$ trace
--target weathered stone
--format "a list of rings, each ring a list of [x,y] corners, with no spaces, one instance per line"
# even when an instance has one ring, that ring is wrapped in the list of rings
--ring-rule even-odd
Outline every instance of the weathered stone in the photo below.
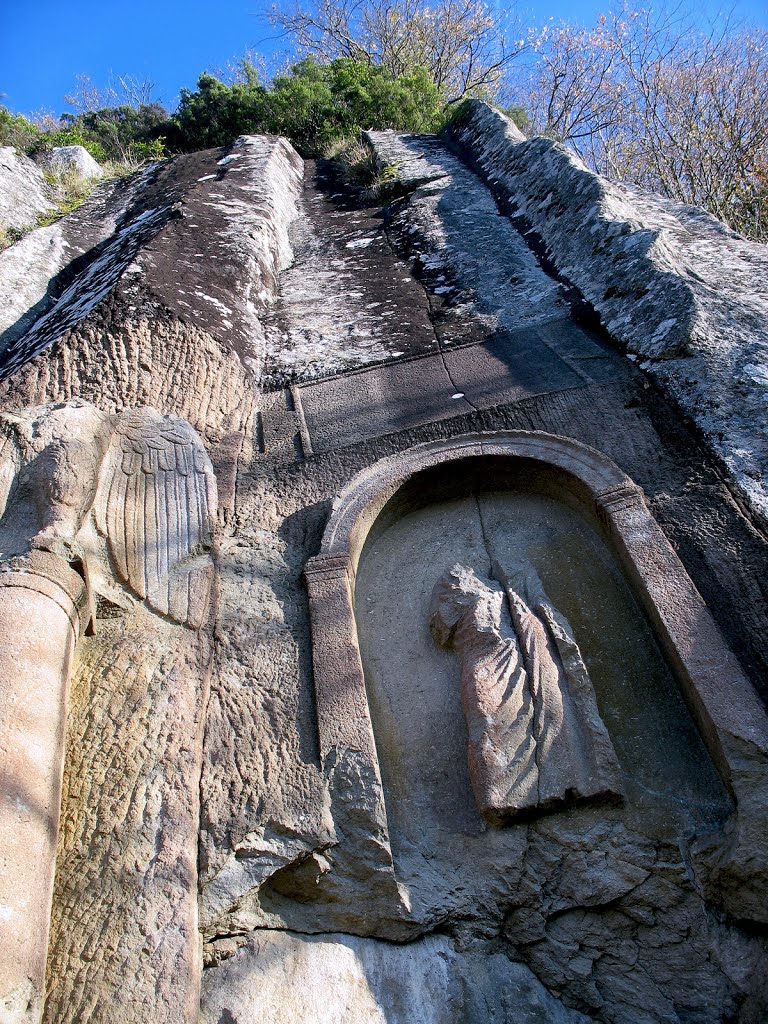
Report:
[[[464,955],[448,937],[438,936],[401,946],[344,935],[324,936],[300,936],[282,932],[256,932],[248,943],[218,969],[206,973],[202,1003],[201,1024],[216,1024],[225,1020],[233,1024],[420,1024],[478,1024],[510,1022],[517,1024],[586,1024],[587,1018],[554,1000],[526,967],[488,949]]]
[[[430,629],[437,643],[459,650],[462,668],[462,702],[467,723],[470,775],[479,809],[489,821],[498,823],[521,811],[546,810],[568,801],[620,795],[619,766],[608,734],[598,712],[591,681],[569,624],[548,600],[533,567],[521,561],[509,569],[493,561],[492,571],[502,587],[482,582],[473,570],[456,564],[435,583],[430,606]],[[512,635],[502,623],[505,596],[511,613]]]
[[[379,207],[352,205],[349,191],[334,182],[331,195],[317,191],[313,170],[322,181],[328,170],[309,162],[300,204],[300,214],[290,228],[295,261],[281,276],[279,299],[264,320],[267,339],[267,364],[261,387],[268,389],[335,374],[370,363],[378,363],[438,348],[429,315],[429,305],[420,284],[404,274],[403,262],[393,254],[387,233],[383,230]]]
[[[16,684],[10,671],[4,701],[10,713],[2,774],[14,780],[2,818],[9,890],[1,894],[15,938],[0,996],[12,1001],[31,984],[21,1021],[40,1021],[45,958],[49,954],[46,1020],[100,1013],[119,995],[128,1013],[149,1011],[158,1021],[192,1021],[197,1011],[201,955],[197,938],[196,845],[203,715],[207,697],[210,644],[207,635],[167,624],[143,609],[139,602],[195,629],[208,624],[212,572],[210,520],[216,513],[216,492],[211,465],[199,439],[187,425],[145,409],[110,417],[80,401],[3,417],[3,514],[0,520],[2,643],[0,656],[22,668]],[[72,707],[68,707],[69,678],[76,643],[85,626],[93,627],[93,598],[132,615],[126,630],[104,628],[93,642],[81,641]],[[69,749],[50,948],[47,941],[67,721]],[[126,975],[126,963],[142,955],[143,971]],[[37,892],[35,908],[19,913],[31,890]]]
[[[417,262],[420,272],[430,287],[437,329],[446,345],[538,326],[568,317],[568,306],[559,283],[543,271],[523,237],[506,219],[500,218],[491,191],[477,188],[475,175],[437,139],[389,132],[367,132],[366,136],[379,164],[393,168],[397,179],[408,192],[407,201],[394,215],[392,227],[400,243]]]
[[[56,295],[65,287],[68,266],[76,274],[91,249],[98,251],[113,233],[126,213],[129,198],[147,182],[149,175],[143,173],[128,181],[100,184],[76,211],[48,226],[33,230],[13,246],[0,254],[0,351],[4,351],[23,335],[38,318],[50,308]]]
[[[104,172],[101,166],[82,145],[73,145],[71,146],[55,147],[44,157],[42,164],[48,171],[57,176],[73,175],[80,178],[93,179],[102,177]]]
[[[38,1024],[42,1013],[56,846],[59,825],[66,711],[75,645],[85,624],[85,585],[83,579],[55,555],[37,552],[31,557],[0,564],[0,677],[3,681],[0,718],[0,843],[2,847],[0,879],[0,1015],[3,1024]]]
[[[179,414],[216,444],[241,431],[250,438],[248,423],[254,417],[253,382],[264,361],[264,335],[258,314],[274,301],[278,272],[292,256],[287,234],[301,182],[300,160],[284,140],[249,138],[239,139],[227,153],[219,149],[183,157],[167,166],[152,166],[120,186],[100,185],[89,201],[97,204],[99,237],[91,242],[81,210],[65,218],[53,244],[66,255],[44,297],[27,288],[33,307],[15,310],[16,321],[5,330],[0,373],[21,369],[1,387],[7,409],[81,396],[108,410],[129,406],[157,404],[157,395],[169,396],[170,404],[161,411]],[[73,234],[76,262],[64,268]],[[194,395],[204,393],[209,397],[201,403]],[[16,271],[23,277],[30,261]],[[49,264],[43,259],[40,278]]]
[[[0,548],[9,557],[84,558],[96,605],[95,634],[79,639],[71,689],[47,979],[49,1024],[196,1021],[203,949],[203,1021],[297,1019],[512,1021],[685,1021],[757,1024],[765,1017],[766,721],[743,672],[758,686],[766,674],[766,544],[676,410],[636,367],[577,322],[589,305],[497,207],[490,189],[438,140],[370,136],[395,180],[388,211],[358,201],[327,163],[306,170],[286,142],[243,139],[231,150],[186,155],[119,184],[101,183],[80,210],[0,256],[0,288],[20,291],[4,339],[3,423],[6,506]],[[428,607],[434,582],[457,560],[487,577],[493,556],[504,566],[526,557],[538,570],[553,608],[567,615],[621,769],[624,805],[580,803],[489,829],[478,812],[468,776],[458,659],[428,635]],[[208,584],[211,554],[218,572],[204,622],[172,599],[179,576]],[[168,564],[151,562],[153,539],[138,522],[157,526],[193,524]],[[216,474],[221,501],[210,553],[209,472],[204,445]],[[37,993],[15,982],[9,998],[17,1009]],[[178,467],[196,452],[202,461],[180,481]],[[180,488],[200,506],[179,516]],[[75,397],[57,410],[17,411]],[[528,146],[505,127],[504,147]],[[739,660],[722,645],[710,611]]]
[[[31,159],[19,153],[12,147],[0,147],[0,229],[9,229],[24,230],[34,226],[39,217],[52,211],[56,204],[54,189],[45,181],[42,171]]]
[[[48,966],[45,1021],[49,1024],[79,1020],[132,1022],[149,1018],[167,1024],[193,1024],[197,1018],[202,960],[197,907],[197,841],[203,718],[207,699],[211,654],[208,636],[162,620],[142,606],[122,615],[106,606],[108,617],[98,620],[95,636],[82,641],[69,705],[67,756]]]
[[[701,431],[709,447],[724,464],[746,502],[765,524],[768,520],[768,423],[765,398],[768,381],[768,351],[764,327],[768,311],[768,253],[765,246],[745,240],[703,211],[613,183],[591,172],[568,148],[542,137],[524,141],[511,132],[506,116],[479,101],[471,101],[450,129],[451,138],[500,198],[509,214],[539,242],[540,250],[563,281],[573,285],[597,313],[607,333],[637,359]]]

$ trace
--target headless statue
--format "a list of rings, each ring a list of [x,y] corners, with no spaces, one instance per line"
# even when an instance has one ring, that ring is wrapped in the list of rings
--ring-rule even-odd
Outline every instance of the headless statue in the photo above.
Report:
[[[434,586],[430,611],[430,628],[437,643],[456,650],[461,660],[461,694],[468,732],[469,773],[479,809],[488,821],[499,824],[517,814],[548,809],[566,802],[620,796],[619,767],[610,738],[598,711],[591,682],[568,621],[551,605],[532,566],[519,564],[508,575],[496,563],[492,569],[502,584],[483,582],[471,568],[455,564]],[[505,625],[505,601],[513,629]]]

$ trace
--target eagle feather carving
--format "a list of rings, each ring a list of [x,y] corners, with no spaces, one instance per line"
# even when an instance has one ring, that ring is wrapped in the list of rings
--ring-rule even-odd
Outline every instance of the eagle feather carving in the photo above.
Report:
[[[155,610],[196,629],[203,623],[213,577],[211,550],[217,499],[214,471],[200,439],[191,426],[179,418],[163,416],[148,407],[124,413],[118,420],[103,464],[96,501],[97,527],[105,534],[116,571],[123,581]]]

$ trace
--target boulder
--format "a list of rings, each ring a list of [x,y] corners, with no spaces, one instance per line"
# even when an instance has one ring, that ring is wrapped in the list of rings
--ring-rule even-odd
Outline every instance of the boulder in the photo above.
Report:
[[[73,174],[84,179],[93,179],[102,177],[104,172],[101,166],[82,145],[72,145],[74,146],[55,147],[46,157],[43,164],[48,171],[58,176]]]

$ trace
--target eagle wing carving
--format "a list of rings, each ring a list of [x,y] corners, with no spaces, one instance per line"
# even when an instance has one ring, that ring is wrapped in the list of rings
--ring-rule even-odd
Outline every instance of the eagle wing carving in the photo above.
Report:
[[[197,629],[204,620],[213,577],[212,547],[213,525],[217,505],[216,484],[212,466],[200,438],[190,425],[177,417],[165,417],[150,408],[141,408],[123,414],[119,419],[104,462],[96,503],[97,526],[106,536],[114,566],[121,579],[154,610]]]

